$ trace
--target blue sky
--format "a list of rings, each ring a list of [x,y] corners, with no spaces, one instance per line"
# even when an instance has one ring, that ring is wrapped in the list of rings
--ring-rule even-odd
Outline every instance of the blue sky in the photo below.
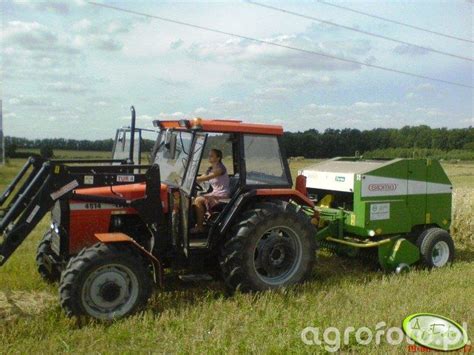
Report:
[[[135,104],[140,126],[149,127],[153,119],[192,117],[243,119],[252,122],[278,123],[291,131],[347,127],[360,129],[425,124],[435,127],[465,127],[474,125],[473,110],[473,90],[390,73],[225,36],[92,6],[81,0],[59,1],[23,1],[3,0],[2,5],[2,64],[1,68],[4,127],[6,135],[39,138],[59,137],[89,139],[112,137],[115,127],[127,124],[130,104]],[[473,62],[424,51],[252,5],[246,2],[102,1],[107,4],[289,45],[442,79],[473,85]],[[431,1],[332,1],[352,8],[465,38],[473,39],[473,2],[467,0]],[[297,12],[467,57],[474,57],[473,44],[429,34],[327,6],[317,2],[288,1],[267,3]]]

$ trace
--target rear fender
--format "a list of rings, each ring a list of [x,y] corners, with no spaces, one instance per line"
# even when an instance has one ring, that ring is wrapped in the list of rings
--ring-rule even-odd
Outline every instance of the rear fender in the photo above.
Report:
[[[154,272],[154,277],[155,283],[159,284],[160,287],[163,287],[163,270],[162,265],[158,258],[157,258],[147,250],[137,243],[134,239],[123,233],[99,233],[94,235],[98,241],[105,244],[114,243],[118,243],[127,244],[131,247],[137,250],[146,258],[150,261],[153,266]]]
[[[289,188],[279,188],[275,189],[256,189],[256,196],[263,197],[268,196],[268,197],[285,199],[287,198],[293,200],[299,204],[304,205],[310,207],[314,207],[314,203],[305,195],[301,192],[297,190]]]
[[[222,213],[224,216],[220,222],[218,231],[220,235],[225,235],[235,218],[245,207],[248,203],[256,198],[263,198],[268,197],[273,199],[292,200],[299,204],[310,207],[314,207],[314,203],[306,196],[299,191],[288,188],[281,189],[259,189],[240,194],[239,191]]]

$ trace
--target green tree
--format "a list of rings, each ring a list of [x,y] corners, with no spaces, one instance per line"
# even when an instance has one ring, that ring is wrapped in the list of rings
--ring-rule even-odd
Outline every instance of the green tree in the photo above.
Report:
[[[40,148],[40,155],[45,159],[49,159],[53,158],[54,154],[54,152],[52,146],[49,144],[42,144],[42,146]]]

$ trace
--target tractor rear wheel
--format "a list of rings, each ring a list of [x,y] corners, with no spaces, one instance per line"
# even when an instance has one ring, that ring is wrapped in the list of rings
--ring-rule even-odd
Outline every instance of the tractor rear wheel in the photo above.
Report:
[[[420,251],[420,260],[423,265],[429,268],[435,268],[442,267],[452,262],[454,257],[454,243],[450,235],[446,230],[439,228],[429,228],[421,233],[417,241],[417,245]]]
[[[132,314],[145,305],[151,295],[153,282],[151,272],[143,257],[129,247],[111,244],[99,243],[91,247],[83,249],[79,254],[71,259],[61,277],[60,286],[60,298],[61,304],[67,316],[79,316],[84,315],[101,320],[109,320],[118,319]]]
[[[231,291],[238,290],[243,292],[254,291],[260,291],[293,285],[302,282],[310,276],[315,260],[316,245],[315,240],[316,230],[304,213],[298,210],[294,205],[282,202],[276,203],[271,202],[259,205],[243,214],[241,219],[233,226],[226,242],[221,249],[220,263],[222,272],[227,286]]]
[[[43,236],[37,248],[36,257],[37,270],[41,277],[47,282],[55,282],[59,280],[61,272],[58,264],[53,261],[55,259],[50,256],[54,253],[51,247],[51,231],[47,231]],[[46,258],[50,258],[51,262],[47,263]]]

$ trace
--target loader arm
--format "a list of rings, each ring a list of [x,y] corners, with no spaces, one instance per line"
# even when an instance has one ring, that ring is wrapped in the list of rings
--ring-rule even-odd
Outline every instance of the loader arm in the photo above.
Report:
[[[43,161],[39,170],[35,165],[39,162],[31,158],[5,192],[1,196],[4,202],[11,196],[10,202],[4,210],[4,214],[0,221],[0,234],[3,238],[0,243],[0,266],[4,264],[12,254],[21,244],[41,220],[51,209],[56,201],[62,199],[68,199],[73,193],[75,189],[83,187],[110,186],[142,182],[146,181],[146,175],[138,171],[149,168],[149,166],[139,165],[90,165],[99,162],[95,160],[79,161],[75,160],[65,161]],[[26,176],[28,169],[33,166],[30,175]],[[23,178],[25,181],[22,185],[18,186]],[[110,163],[110,161],[100,161],[100,163]],[[15,187],[16,193],[11,195]],[[76,165],[66,165],[72,163]]]
[[[30,168],[34,170],[28,177],[27,181],[22,185],[22,189],[19,190],[17,196],[22,194],[23,190],[27,187],[29,183],[39,170],[44,162],[44,160],[38,156],[30,156],[27,161],[20,171],[15,177],[12,182],[8,185],[4,192],[0,196],[0,208],[4,211],[8,209],[15,201],[14,199],[11,199],[8,206],[2,207],[6,202],[17,186],[23,178],[28,172]]]

